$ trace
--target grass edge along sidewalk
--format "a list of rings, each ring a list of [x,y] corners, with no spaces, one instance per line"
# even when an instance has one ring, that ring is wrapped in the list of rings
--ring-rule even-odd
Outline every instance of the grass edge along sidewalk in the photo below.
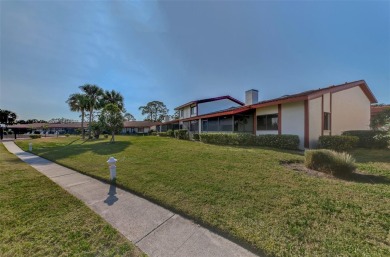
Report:
[[[0,217],[1,224],[0,243],[0,256],[63,256],[67,255],[110,256],[143,256],[142,252],[112,227],[80,201],[57,185],[48,178],[37,171],[6,150],[3,144],[0,144]]]
[[[75,137],[58,139],[43,139],[17,142],[24,150],[28,150],[28,143],[33,142],[33,153],[71,168],[104,180],[108,179],[109,173],[106,161],[111,155],[118,159],[117,168],[118,183],[127,188],[175,210],[179,210],[194,219],[228,233],[232,236],[247,242],[271,255],[280,256],[292,255],[307,256],[359,255],[386,256],[390,254],[390,240],[388,236],[390,220],[390,190],[388,182],[390,178],[390,151],[359,150],[355,153],[362,176],[385,177],[384,182],[367,182],[315,177],[282,166],[280,162],[291,161],[302,161],[303,157],[296,153],[267,148],[218,146],[167,138],[118,136],[116,144],[111,144],[106,140],[96,140],[84,142]],[[363,161],[362,154],[367,157]]]

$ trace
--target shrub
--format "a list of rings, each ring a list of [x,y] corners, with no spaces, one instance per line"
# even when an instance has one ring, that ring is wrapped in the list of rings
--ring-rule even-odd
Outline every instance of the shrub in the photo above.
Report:
[[[107,139],[109,135],[108,134],[104,134],[104,138]]]
[[[199,133],[194,133],[193,136],[193,140],[197,141],[201,140],[200,139]]]
[[[276,148],[287,149],[295,150],[299,148],[299,143],[300,141],[298,136],[296,135],[260,135],[256,137],[256,145],[260,146],[264,146]]]
[[[389,146],[390,140],[388,133],[388,132],[384,131],[362,130],[354,130],[350,131],[346,131],[342,133],[342,135],[349,136],[355,136],[359,138],[358,144],[357,145],[358,147],[367,148],[386,148]]]
[[[167,130],[166,134],[167,134],[168,137],[175,137],[174,131],[172,130]]]
[[[33,139],[41,138],[41,135],[39,134],[32,134],[29,136],[32,140]]]
[[[337,151],[344,151],[349,150],[356,147],[359,140],[359,138],[355,136],[341,136],[338,135],[334,136],[320,136],[319,139],[318,144],[318,148],[329,149]]]
[[[69,134],[65,134],[66,137],[69,137],[71,135]]]
[[[152,132],[149,133],[153,136],[157,136],[157,132],[152,131]]]
[[[189,135],[187,130],[185,129],[178,129],[180,130],[175,130],[174,133],[175,138],[185,140],[189,140]]]
[[[215,144],[230,145],[251,145],[271,147],[277,148],[288,149],[298,149],[299,145],[299,137],[295,135],[264,135],[256,136],[252,134],[244,133],[201,133],[200,136],[200,140],[205,143]]]
[[[346,153],[342,153],[330,150],[324,149],[318,150],[305,150],[305,166],[311,169],[336,175],[343,176],[351,174],[356,168],[355,162],[354,158],[350,155]]]
[[[167,137],[168,136],[167,132],[160,132],[157,134],[161,137]]]

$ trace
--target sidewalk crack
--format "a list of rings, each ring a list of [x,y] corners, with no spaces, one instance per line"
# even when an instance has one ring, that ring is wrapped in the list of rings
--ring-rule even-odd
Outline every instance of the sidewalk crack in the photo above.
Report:
[[[160,224],[156,227],[153,229],[148,233],[140,239],[135,242],[135,244],[137,244],[149,235],[160,227],[164,224],[174,216],[176,215],[175,213],[173,214]]]

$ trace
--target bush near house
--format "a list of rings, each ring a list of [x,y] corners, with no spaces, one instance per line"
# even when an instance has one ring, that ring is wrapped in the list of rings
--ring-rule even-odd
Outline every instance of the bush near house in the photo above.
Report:
[[[305,150],[305,166],[308,168],[323,172],[341,176],[350,175],[356,168],[355,162],[354,158],[350,155],[346,153],[342,153],[330,150],[324,149],[317,150]]]
[[[167,130],[167,132],[166,132],[168,137],[174,137],[175,135],[174,136],[174,131],[172,130]]]
[[[256,145],[261,146],[265,146],[284,149],[289,149],[293,150],[298,149],[299,145],[299,137],[296,135],[260,135],[256,137]]]
[[[349,131],[346,131],[342,133],[342,135],[347,136],[355,136],[359,138],[359,140],[357,144],[357,147],[368,148],[374,148],[383,149],[389,147],[390,142],[390,138],[389,137],[388,132],[384,131],[364,130],[353,130]]]
[[[31,139],[36,139],[41,138],[41,135],[39,134],[33,134],[29,136]]]
[[[155,136],[159,135],[158,134],[158,133],[153,131],[153,132],[150,133],[150,135]]]
[[[228,145],[235,145],[258,146],[263,146],[276,148],[287,149],[298,149],[299,143],[299,137],[295,135],[262,135],[256,136],[251,134],[243,133],[201,133],[200,136],[200,140],[205,143],[213,144]]]
[[[168,133],[166,132],[160,132],[157,134],[161,137],[167,137],[168,135]]]
[[[196,141],[200,141],[200,137],[199,133],[194,133],[193,136],[193,140]]]
[[[178,129],[180,130],[175,130],[174,133],[175,138],[185,140],[189,140],[189,135],[187,130],[185,129]]]
[[[334,136],[320,136],[319,139],[318,144],[318,148],[329,149],[337,151],[345,151],[350,150],[356,147],[359,140],[359,138],[355,136],[341,136],[338,135]]]

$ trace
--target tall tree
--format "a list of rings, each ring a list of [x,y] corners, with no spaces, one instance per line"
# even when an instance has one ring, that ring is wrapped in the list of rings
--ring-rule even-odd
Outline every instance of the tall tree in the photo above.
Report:
[[[4,110],[0,109],[0,123],[6,124],[7,125],[11,125],[16,121],[17,117],[16,113],[13,112],[8,110]]]
[[[124,99],[122,95],[118,92],[114,90],[108,91],[107,89],[104,93],[102,100],[102,107],[110,103],[115,104],[117,105],[120,110],[120,111],[125,112],[124,103]]]
[[[93,111],[100,108],[100,105],[103,94],[103,90],[99,87],[96,85],[86,84],[84,85],[79,87],[86,95],[88,99],[89,113],[89,126],[88,137],[92,139],[92,134],[91,136],[92,131],[91,127],[93,118]]]
[[[104,130],[110,131],[112,136],[110,142],[115,142],[115,133],[119,133],[123,127],[123,118],[122,113],[120,109],[116,104],[112,104],[110,103],[105,106],[100,114],[99,119],[100,124],[102,124]]]
[[[153,122],[159,121],[161,122],[164,118],[165,114],[166,116],[168,112],[169,111],[163,102],[159,101],[153,101],[148,103],[146,104],[148,105],[139,107],[139,111],[140,109],[142,113],[142,115],[147,115],[145,119],[145,120],[150,121],[155,121]]]
[[[85,139],[84,125],[85,113],[86,110],[89,110],[89,100],[87,96],[85,94],[75,93],[76,94],[71,94],[66,102],[69,106],[71,111],[80,112],[81,112],[81,122],[82,138]]]
[[[125,113],[124,115],[124,119],[127,121],[135,121],[136,120],[134,116],[133,115],[129,113]]]

